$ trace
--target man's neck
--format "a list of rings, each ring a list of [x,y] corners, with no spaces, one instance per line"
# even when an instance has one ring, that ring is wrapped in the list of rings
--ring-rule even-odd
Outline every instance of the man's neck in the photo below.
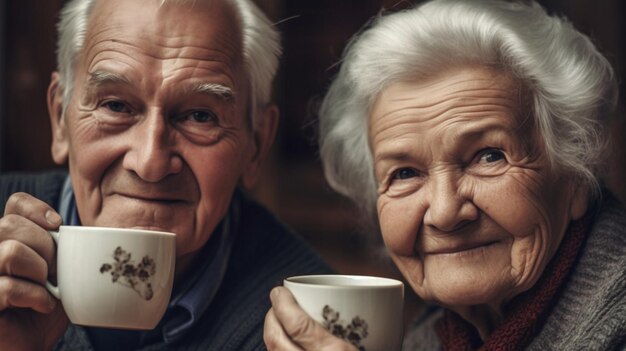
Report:
[[[175,270],[174,284],[176,285],[179,281],[184,280],[184,279],[190,271],[194,261],[196,260],[199,250],[182,256],[181,257],[177,257],[176,261]]]

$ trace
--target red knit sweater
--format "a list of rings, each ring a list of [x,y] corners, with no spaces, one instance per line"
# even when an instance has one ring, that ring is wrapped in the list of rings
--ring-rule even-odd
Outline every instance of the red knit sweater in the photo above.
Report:
[[[562,243],[555,256],[546,268],[545,272],[534,287],[512,300],[506,308],[505,317],[503,321],[489,336],[483,343],[474,327],[452,311],[446,311],[443,318],[436,324],[436,329],[444,350],[449,351],[492,350],[523,350],[542,326],[545,318],[556,300],[560,288],[564,283],[580,251],[588,231],[589,215],[585,219],[571,223]]]

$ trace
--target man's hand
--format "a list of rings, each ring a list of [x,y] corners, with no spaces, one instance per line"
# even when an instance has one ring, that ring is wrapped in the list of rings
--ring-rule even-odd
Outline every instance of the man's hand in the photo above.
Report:
[[[275,287],[270,294],[270,298],[273,306],[266,315],[264,330],[264,341],[269,351],[297,350],[320,351],[325,350],[332,351],[357,351],[354,346],[334,336],[311,318],[300,308],[289,290],[283,287]]]
[[[55,257],[55,245],[47,230],[57,230],[61,222],[61,217],[47,204],[25,193],[16,193],[11,196],[6,204],[4,216],[0,220],[0,350],[49,350],[63,334],[68,324],[68,319],[60,303],[44,288],[50,272],[54,270]]]

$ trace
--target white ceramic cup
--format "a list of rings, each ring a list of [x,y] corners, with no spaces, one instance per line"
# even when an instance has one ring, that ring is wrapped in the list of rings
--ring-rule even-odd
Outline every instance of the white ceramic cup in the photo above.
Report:
[[[400,350],[403,336],[403,306],[404,288],[403,283],[397,280],[387,278],[368,276],[334,275],[309,275],[291,277],[284,280],[283,285],[289,289],[305,312],[331,332],[356,346],[358,350],[377,351],[389,351]]]
[[[174,233],[132,229],[77,226],[61,226],[57,232],[50,232],[57,245],[57,287],[47,281],[46,286],[50,293],[60,300],[71,322],[78,325],[125,329],[153,329],[161,319],[169,303],[173,282],[176,254]]]

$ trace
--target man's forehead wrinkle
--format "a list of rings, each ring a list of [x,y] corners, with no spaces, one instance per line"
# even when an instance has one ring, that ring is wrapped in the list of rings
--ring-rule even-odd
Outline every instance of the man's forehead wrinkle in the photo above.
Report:
[[[131,65],[132,64],[141,64],[140,57],[133,55],[131,50],[126,46],[131,46],[137,48],[137,46],[130,43],[122,43],[118,40],[106,39],[95,41],[89,41],[90,38],[88,38],[86,47],[84,52],[84,56],[85,63],[89,71],[93,70],[94,67],[104,61],[112,61],[117,64]],[[120,56],[125,59],[120,60]]]
[[[166,27],[161,30],[152,31],[151,34],[161,42],[168,46],[184,46],[193,48],[194,47],[203,49],[207,49],[207,43],[211,46],[216,46],[225,48],[225,51],[233,53],[233,56],[240,56],[237,54],[241,51],[243,43],[243,38],[238,31],[235,33],[227,26],[220,31],[212,33],[210,42],[203,40],[207,38],[198,39],[195,31],[187,30],[183,28],[178,31],[170,27]],[[172,32],[180,32],[184,34],[175,34]],[[178,44],[182,42],[184,44]]]
[[[105,63],[112,63],[118,66],[124,66],[132,69],[133,64],[143,64],[139,57],[136,57],[121,49],[115,49],[111,48],[113,49],[99,51],[90,58],[88,57],[87,67],[88,71],[92,71],[96,67]],[[119,56],[123,56],[124,58],[122,61]],[[112,54],[116,55],[114,58]]]
[[[163,64],[162,74],[163,82],[166,83],[171,80],[174,81],[181,79],[192,80],[196,82],[200,81],[204,83],[220,84],[234,92],[237,90],[237,83],[235,80],[236,75],[232,68],[225,63],[219,62],[199,62],[196,60],[182,60],[187,62],[181,64],[180,59],[165,60]],[[171,63],[172,60],[177,62]]]
[[[105,67],[111,67],[111,63],[116,71],[131,73],[137,69],[137,66],[143,66],[150,65],[153,72],[160,71],[163,79],[165,80],[182,75],[211,77],[220,76],[225,77],[226,81],[221,79],[222,83],[231,86],[234,90],[235,84],[234,78],[236,69],[232,62],[222,57],[215,55],[215,51],[202,53],[204,54],[203,60],[198,59],[194,56],[187,56],[167,55],[167,57],[156,56],[143,52],[138,55],[134,55],[127,50],[117,46],[108,46],[108,48],[94,53],[94,57],[88,58],[87,67],[87,71],[90,72]],[[185,71],[190,71],[190,73],[185,73]]]
[[[170,16],[171,11],[163,7],[158,10],[156,17],[159,24],[158,29],[155,33],[164,33],[169,37],[184,37],[190,34],[194,36],[196,28],[192,31],[186,30],[187,26],[197,24],[193,21],[198,19],[198,15],[204,15],[201,20],[203,29],[206,30],[220,28],[212,33],[213,38],[224,42],[241,43],[243,36],[243,29],[241,25],[240,15],[236,5],[229,1],[219,0],[213,1],[193,1],[193,4],[182,4],[174,2],[166,2],[166,5],[170,5],[175,8],[179,15],[182,14],[184,18],[189,18],[189,21],[181,21],[180,17]],[[180,32],[185,33],[182,35],[175,35]],[[236,46],[233,50],[240,50]]]
[[[94,25],[89,30],[85,41],[89,48],[101,45],[126,45],[149,51],[177,51],[167,49],[177,49],[190,52],[196,52],[192,56],[212,58],[222,56],[229,61],[241,61],[242,43],[240,38],[232,33],[214,33],[210,39],[198,37],[190,30],[183,29],[183,35],[167,34],[175,31],[170,28],[157,29],[147,28],[142,32],[138,32],[135,26],[116,25],[107,23],[100,25]],[[153,26],[164,26],[156,21]]]
[[[135,19],[122,9],[136,9],[138,5],[144,8],[140,0],[120,3],[98,2],[86,39],[85,56],[86,60],[100,59],[101,55],[116,65],[120,63],[129,65],[131,70],[149,66],[150,71],[154,73],[159,72],[162,79],[173,76],[173,72],[179,72],[190,67],[208,71],[200,74],[206,76],[223,75],[235,85],[235,79],[243,68],[242,35],[237,13],[233,6],[223,1],[213,1],[192,6],[170,3],[164,5],[169,8],[155,6],[145,6],[147,12]],[[93,69],[94,65],[87,62],[87,66]],[[187,20],[181,21],[182,16]]]
[[[243,37],[241,26],[238,20],[238,14],[233,5],[223,1],[211,1],[196,3],[183,5],[183,11],[189,11],[190,23],[180,21],[178,17],[168,16],[168,11],[160,11],[157,15],[157,25],[151,33],[162,42],[164,46],[176,48],[184,48],[213,51],[220,51],[227,61],[236,62],[242,61]],[[198,33],[198,29],[194,25],[195,21],[200,13],[204,14],[202,33]],[[171,4],[176,7],[182,4]]]
[[[212,65],[217,63],[223,65],[227,68],[232,70],[234,65],[240,64],[241,60],[238,54],[218,49],[214,49],[196,45],[192,46],[188,45],[180,46],[164,46],[145,39],[137,39],[133,42],[123,39],[103,39],[103,40],[89,44],[85,53],[87,58],[94,57],[102,54],[111,53],[121,54],[138,63],[145,63],[140,60],[140,56],[161,60],[187,60],[210,64]],[[136,51],[138,55],[133,54]]]
[[[237,64],[226,55],[222,54],[220,50],[206,50],[202,53],[198,53],[188,52],[188,50],[183,50],[183,52],[177,53],[170,55],[165,55],[154,57],[161,60],[165,60],[169,62],[173,62],[170,60],[185,61],[194,62],[200,65],[207,64],[219,64],[231,68]]]
[[[190,36],[181,36],[176,38],[168,38],[162,41],[157,49],[163,52],[163,58],[170,58],[177,57],[183,59],[191,59],[205,61],[211,61],[222,62],[228,65],[236,65],[241,64],[243,58],[241,54],[241,45],[226,38],[228,36],[217,36],[212,42],[202,43],[192,40],[190,40]]]

